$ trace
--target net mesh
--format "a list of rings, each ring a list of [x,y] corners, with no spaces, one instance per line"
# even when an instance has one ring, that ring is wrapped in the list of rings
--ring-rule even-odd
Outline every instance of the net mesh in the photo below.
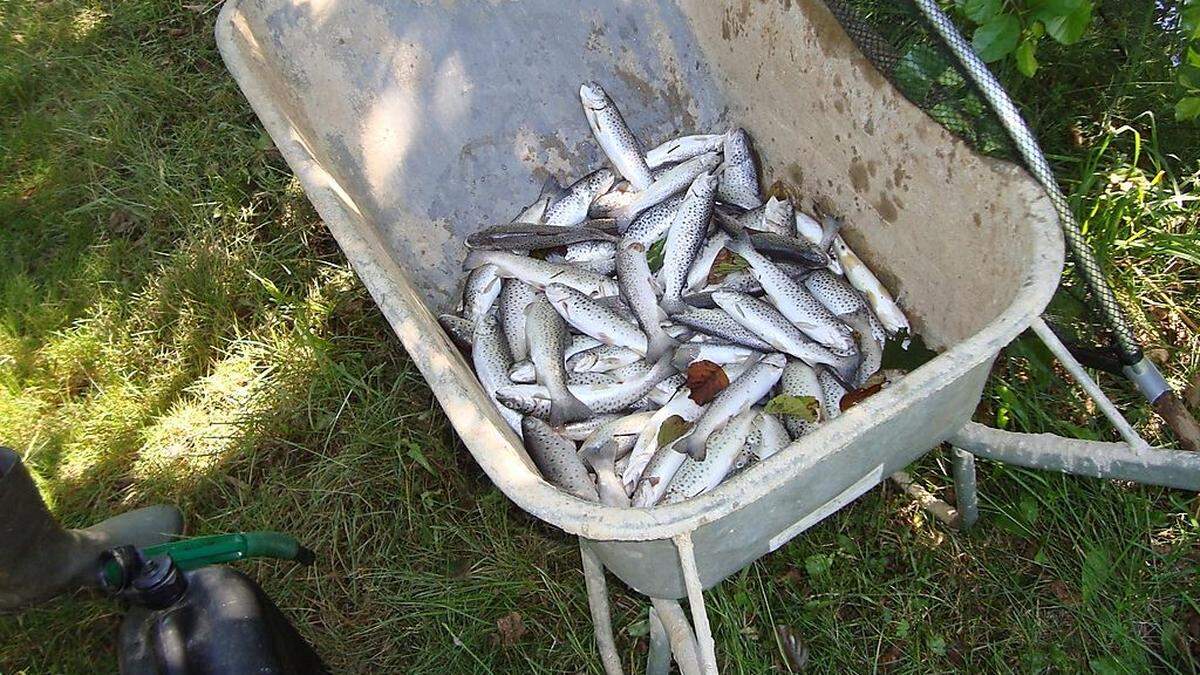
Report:
[[[946,16],[938,10],[935,0],[824,0],[827,5],[859,49],[902,94],[943,126],[982,154],[1023,163],[1045,188],[1057,211],[1076,272],[1088,290],[1090,304],[1103,327],[1096,325],[1096,332],[1108,336],[1119,359],[1127,365],[1140,361],[1143,355],[1121,307],[1106,280],[1106,276],[1094,254],[1034,137],[998,82],[976,57]]]

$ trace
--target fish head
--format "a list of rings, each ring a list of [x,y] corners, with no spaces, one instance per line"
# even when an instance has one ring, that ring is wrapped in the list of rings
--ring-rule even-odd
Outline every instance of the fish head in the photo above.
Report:
[[[728,165],[736,164],[751,160],[751,148],[749,135],[743,128],[735,128],[730,130],[726,133],[723,146],[724,156],[724,160]]]
[[[610,104],[609,98],[600,84],[594,81],[589,81],[581,85],[579,94],[583,106],[587,109],[597,111],[602,110]]]
[[[616,182],[616,174],[611,170],[607,168],[602,168],[589,175],[587,179],[587,184],[590,194],[595,195],[599,195],[609,192],[613,187]]]
[[[552,304],[557,306],[569,300],[572,296],[573,289],[563,284],[557,283],[552,283],[547,285],[544,292],[546,297]]]
[[[719,181],[719,177],[710,171],[706,171],[699,174],[693,181],[689,187],[688,192],[689,198],[706,199],[710,199],[715,192]]]

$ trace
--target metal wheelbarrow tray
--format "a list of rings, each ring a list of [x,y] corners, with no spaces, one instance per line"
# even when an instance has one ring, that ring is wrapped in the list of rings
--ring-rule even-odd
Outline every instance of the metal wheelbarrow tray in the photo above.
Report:
[[[857,50],[828,10],[818,2],[729,3],[694,0],[639,2],[407,2],[386,0],[230,0],[222,11],[216,31],[223,58],[262,122],[432,389],[455,429],[494,484],[525,511],[581,539],[625,583],[650,597],[674,599],[686,595],[680,538],[685,537],[705,589],[786,542],[952,435],[969,422],[997,352],[1037,318],[1058,285],[1064,247],[1053,208],[1036,182],[1014,165],[977,156],[894,90]],[[620,510],[576,499],[545,482],[483,392],[468,363],[439,327],[434,313],[447,305],[460,277],[466,234],[506,219],[534,198],[548,171],[561,179],[602,163],[575,95],[581,81],[599,79],[622,107],[631,127],[649,147],[673,135],[743,126],[755,137],[767,185],[779,180],[845,218],[844,238],[897,296],[921,337],[941,354],[901,380],[710,493],[678,505]]]

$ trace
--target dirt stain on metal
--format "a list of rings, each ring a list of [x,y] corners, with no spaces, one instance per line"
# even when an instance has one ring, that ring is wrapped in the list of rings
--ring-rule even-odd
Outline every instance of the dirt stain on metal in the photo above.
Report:
[[[858,193],[866,192],[870,185],[868,167],[864,165],[860,157],[855,156],[851,161],[849,171],[849,176],[851,184]]]

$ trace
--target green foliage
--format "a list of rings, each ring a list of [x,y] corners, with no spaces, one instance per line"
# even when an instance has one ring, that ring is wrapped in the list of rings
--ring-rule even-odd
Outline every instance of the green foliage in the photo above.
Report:
[[[1179,32],[1183,45],[1181,51],[1177,76],[1177,87],[1180,97],[1175,108],[1176,119],[1180,121],[1195,121],[1200,118],[1200,0],[1184,0],[1179,16]]]
[[[1092,22],[1094,0],[956,0],[955,5],[960,15],[974,25],[972,44],[975,50],[985,62],[996,63],[1011,57],[1020,73],[1026,77],[1034,77],[1039,66],[1036,54],[1039,41],[1046,35],[1062,45],[1072,45],[1081,39]]]

